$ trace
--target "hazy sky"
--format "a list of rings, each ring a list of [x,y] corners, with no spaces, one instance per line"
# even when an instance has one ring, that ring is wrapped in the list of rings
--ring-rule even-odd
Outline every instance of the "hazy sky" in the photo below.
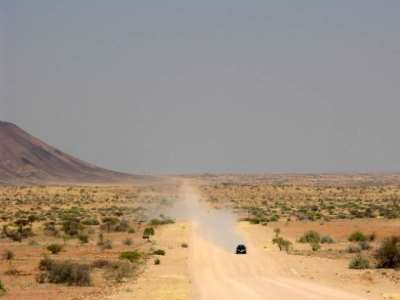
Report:
[[[31,133],[67,152],[98,165],[123,171],[140,173],[243,172],[400,171],[400,0],[275,1],[211,0],[194,1],[74,0],[63,1],[45,0],[2,0],[0,6],[0,118],[15,122]]]

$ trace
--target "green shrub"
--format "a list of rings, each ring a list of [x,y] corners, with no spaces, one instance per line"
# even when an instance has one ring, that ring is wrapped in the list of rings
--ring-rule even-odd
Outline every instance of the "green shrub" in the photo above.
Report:
[[[159,249],[155,250],[151,253],[154,255],[159,255],[164,256],[166,254],[165,250]]]
[[[133,251],[126,251],[121,253],[119,258],[121,259],[125,259],[133,263],[133,262],[137,262],[142,258],[142,254],[139,252],[135,250]]]
[[[307,232],[299,239],[300,244],[301,243],[319,243],[321,239],[321,238],[318,232],[311,230]]]
[[[327,235],[325,237],[324,235],[321,239],[321,243],[324,244],[331,244],[335,243],[335,241],[331,236]]]
[[[77,219],[68,219],[70,220],[65,220],[62,225],[63,229],[63,230],[67,235],[74,236],[78,235],[79,233],[83,228],[83,227]]]
[[[5,286],[1,280],[0,281],[0,295],[6,292],[6,290]]]
[[[155,265],[159,265],[161,262],[159,258],[156,258],[154,261],[154,263]]]
[[[394,237],[387,238],[383,241],[381,245],[378,249],[375,254],[375,258],[377,259],[377,266],[380,268],[399,268],[400,266],[400,237],[392,236]]]
[[[47,245],[47,250],[51,252],[53,254],[57,254],[62,250],[63,246],[61,244],[57,244],[56,243],[52,244],[51,243],[48,247]]]
[[[352,269],[368,269],[370,266],[368,259],[364,258],[360,255],[358,255],[352,259],[349,264],[349,268]]]
[[[154,228],[150,227],[146,228],[145,228],[143,232],[143,239],[150,239],[150,236],[153,236],[155,233]]]
[[[367,238],[362,232],[358,231],[357,231],[353,233],[349,236],[348,240],[353,242],[357,242],[366,241],[367,239]]]
[[[183,248],[188,248],[189,247],[187,243],[182,243],[181,246]]]

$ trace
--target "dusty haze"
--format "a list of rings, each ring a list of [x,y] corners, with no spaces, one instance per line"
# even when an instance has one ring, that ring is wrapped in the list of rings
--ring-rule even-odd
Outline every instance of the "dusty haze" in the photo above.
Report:
[[[244,243],[244,239],[237,230],[237,216],[228,210],[224,209],[211,209],[206,203],[201,201],[200,195],[195,185],[189,181],[184,181],[180,189],[180,193],[179,198],[168,207],[162,210],[161,213],[178,220],[191,221],[196,229],[200,234],[204,238],[221,247],[227,251],[233,252],[238,244]]]

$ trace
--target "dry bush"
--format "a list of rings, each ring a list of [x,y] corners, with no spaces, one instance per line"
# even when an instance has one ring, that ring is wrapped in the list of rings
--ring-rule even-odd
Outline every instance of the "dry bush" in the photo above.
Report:
[[[135,263],[140,261],[143,257],[142,253],[139,252],[135,250],[133,251],[125,251],[121,253],[119,257],[120,259],[124,259],[130,261],[131,263]]]
[[[125,278],[132,276],[137,266],[131,263],[127,260],[123,260],[115,262],[112,263],[108,266],[104,275],[106,279],[111,280],[118,282],[122,282]]]
[[[49,258],[45,258],[39,262],[39,267],[43,272],[38,276],[37,280],[40,284],[46,282],[60,284],[65,284],[73,286],[89,286],[91,283],[90,269],[89,265],[76,263],[69,261],[55,261]]]
[[[51,244],[47,246],[47,250],[51,252],[53,254],[58,254],[63,248],[64,247],[60,244],[55,243]]]
[[[3,259],[9,261],[13,260],[15,256],[14,252],[10,250],[5,250],[3,254]]]
[[[360,255],[358,255],[352,259],[349,264],[349,268],[352,269],[366,269],[370,268],[370,265],[368,259],[365,258]]]
[[[272,242],[278,246],[280,251],[284,251],[289,252],[291,250],[292,244],[289,240],[285,240],[284,238],[276,236],[272,241]]]
[[[321,238],[318,232],[311,230],[307,232],[298,240],[301,243],[319,243],[321,240]]]
[[[400,237],[393,236],[384,240],[381,245],[378,249],[375,254],[375,259],[376,257],[378,264],[376,265],[380,268],[399,268],[400,266]]]
[[[6,292],[6,290],[5,286],[1,280],[0,281],[0,296]]]
[[[353,232],[349,237],[348,240],[352,242],[360,242],[365,241],[367,240],[367,236],[361,232],[359,231],[355,231],[357,232]]]

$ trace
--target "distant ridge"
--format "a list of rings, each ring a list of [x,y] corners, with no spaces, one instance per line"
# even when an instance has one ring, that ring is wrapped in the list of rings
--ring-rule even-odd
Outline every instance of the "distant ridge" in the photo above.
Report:
[[[133,182],[144,177],[125,174],[104,169],[80,160],[57,149],[32,136],[14,124],[0,121],[0,184],[50,184],[69,183],[73,184],[86,183],[106,183]]]

